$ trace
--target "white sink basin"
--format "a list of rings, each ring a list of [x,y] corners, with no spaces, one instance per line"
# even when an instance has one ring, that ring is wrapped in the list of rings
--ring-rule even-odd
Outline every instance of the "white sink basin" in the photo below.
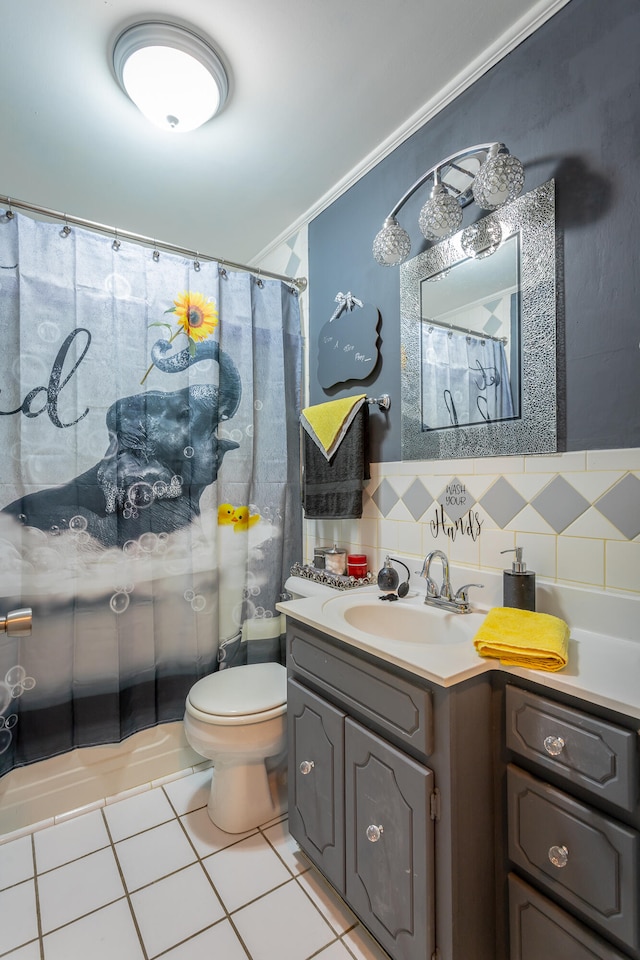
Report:
[[[374,637],[391,641],[425,644],[453,644],[471,641],[484,619],[485,613],[460,614],[425,605],[422,597],[391,601],[382,601],[376,592],[360,596],[344,594],[326,601],[323,605],[323,612],[326,616],[328,626],[332,623],[339,627],[351,628]]]

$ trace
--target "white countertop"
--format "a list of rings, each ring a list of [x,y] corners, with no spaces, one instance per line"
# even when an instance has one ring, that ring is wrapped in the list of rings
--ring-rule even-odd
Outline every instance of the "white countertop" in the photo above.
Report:
[[[478,606],[473,614],[450,613],[430,607],[427,612],[437,632],[454,638],[451,642],[433,642],[428,639],[392,639],[360,630],[348,623],[344,616],[346,607],[380,602],[380,634],[384,632],[382,617],[392,617],[395,604],[383,612],[377,587],[368,587],[343,593],[325,590],[311,597],[278,603],[277,608],[281,613],[441,686],[448,687],[488,671],[499,670],[506,674],[528,679],[542,685],[622,713],[640,720],[640,641],[614,638],[580,629],[571,630],[568,665],[559,672],[551,672],[503,666],[498,660],[479,657],[473,644],[473,638],[487,611]],[[422,596],[396,601],[404,605],[424,607]]]

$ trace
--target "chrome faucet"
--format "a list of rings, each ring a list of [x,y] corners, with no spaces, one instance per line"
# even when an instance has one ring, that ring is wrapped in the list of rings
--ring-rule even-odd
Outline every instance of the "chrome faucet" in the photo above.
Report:
[[[436,549],[428,554],[425,559],[420,574],[426,581],[427,586],[424,603],[459,613],[471,613],[471,608],[468,596],[468,591],[470,587],[484,588],[482,584],[468,583],[461,587],[454,593],[450,582],[449,563],[446,555],[443,551]],[[434,559],[440,560],[442,567],[442,581],[439,587],[431,576],[431,566]]]

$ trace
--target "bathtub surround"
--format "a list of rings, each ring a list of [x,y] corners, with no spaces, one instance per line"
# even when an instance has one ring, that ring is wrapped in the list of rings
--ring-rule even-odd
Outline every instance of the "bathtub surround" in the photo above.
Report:
[[[18,215],[0,217],[1,309],[5,328],[1,430],[6,459],[0,503],[0,537],[3,543],[5,607],[32,606],[34,615],[33,635],[20,642],[8,637],[0,652],[0,772],[84,746],[116,742],[154,725],[182,719],[186,691],[204,674],[248,660],[280,660],[280,619],[274,612],[285,568],[299,556],[298,418],[300,385],[300,326],[297,296],[290,285],[164,252],[156,259],[151,248]]]

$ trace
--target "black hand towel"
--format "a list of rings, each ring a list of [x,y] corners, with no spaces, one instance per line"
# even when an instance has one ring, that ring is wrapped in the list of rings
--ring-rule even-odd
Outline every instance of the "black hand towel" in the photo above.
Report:
[[[336,452],[328,461],[306,430],[301,427],[303,447],[303,466],[302,499],[306,519],[323,519],[330,518],[349,519],[362,517],[362,499],[363,481],[369,478],[368,441],[368,405],[364,403],[354,418]]]

